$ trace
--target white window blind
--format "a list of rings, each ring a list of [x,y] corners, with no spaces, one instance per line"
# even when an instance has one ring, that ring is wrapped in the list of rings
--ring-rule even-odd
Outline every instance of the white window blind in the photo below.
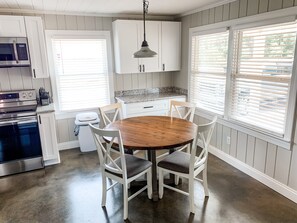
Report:
[[[190,101],[196,103],[196,107],[219,114],[223,114],[224,112],[225,90],[226,80],[228,45],[228,40],[229,32],[220,32],[211,34],[192,36],[191,63],[190,86]]]
[[[296,24],[280,24],[276,25],[260,27],[237,31],[235,38],[234,55],[232,71],[232,93],[230,115],[232,118],[251,125],[256,126],[274,133],[284,134],[288,103],[288,99],[294,56],[297,28]]]
[[[55,68],[55,73],[59,106],[59,111],[67,111],[71,110],[93,108],[108,104],[110,103],[109,81],[108,70],[107,44],[106,39],[75,39],[55,38],[57,39],[52,39],[53,53]]]

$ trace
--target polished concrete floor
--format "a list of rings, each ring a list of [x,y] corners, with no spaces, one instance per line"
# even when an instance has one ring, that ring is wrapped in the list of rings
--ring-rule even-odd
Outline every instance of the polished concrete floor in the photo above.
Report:
[[[106,209],[101,209],[101,176],[96,152],[81,154],[78,149],[61,152],[61,164],[48,167],[44,169],[0,178],[0,223],[32,223],[39,222],[52,223],[69,222],[74,223],[95,222],[101,223],[108,222],[112,223],[123,222],[123,211],[121,186],[117,185],[114,189],[108,192]],[[196,215],[190,215],[189,210],[188,198],[181,194],[165,189],[163,200],[156,202],[149,200],[145,191],[129,202],[129,222],[138,223],[157,223],[168,222],[172,223],[187,222],[223,223],[238,222],[243,223],[247,222],[272,223],[297,222],[297,204],[294,203],[215,157],[210,155],[208,173],[210,196],[208,200],[204,198],[202,186],[196,181],[195,186],[195,197]],[[180,187],[187,188],[187,181],[184,180]]]

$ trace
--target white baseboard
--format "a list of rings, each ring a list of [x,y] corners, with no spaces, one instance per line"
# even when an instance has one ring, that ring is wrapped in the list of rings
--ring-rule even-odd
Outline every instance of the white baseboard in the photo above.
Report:
[[[81,146],[79,146],[79,141],[77,140],[74,141],[72,141],[60,143],[59,142],[58,147],[59,151],[64,150],[76,148]]]
[[[291,200],[296,203],[297,203],[297,191],[283,184],[278,181],[259,171],[246,164],[231,156],[216,148],[212,146],[209,147],[209,152],[214,155],[241,171],[257,180],[267,186]]]

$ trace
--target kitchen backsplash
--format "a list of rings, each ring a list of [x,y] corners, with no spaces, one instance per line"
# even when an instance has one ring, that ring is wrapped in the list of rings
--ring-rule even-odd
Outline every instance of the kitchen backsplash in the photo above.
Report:
[[[165,93],[173,92],[176,93],[187,95],[187,90],[185,89],[180,88],[176,87],[159,87],[157,88],[139,89],[131,90],[115,91],[115,97],[125,96],[130,95],[135,95],[148,94]]]

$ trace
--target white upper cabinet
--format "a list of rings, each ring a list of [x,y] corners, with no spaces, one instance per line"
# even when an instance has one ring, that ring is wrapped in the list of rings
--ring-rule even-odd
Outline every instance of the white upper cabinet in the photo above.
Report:
[[[26,37],[26,32],[25,28],[24,17],[22,16],[2,16],[1,14],[0,19],[0,37]]]
[[[115,57],[116,73],[122,74],[129,73],[154,72],[178,70],[180,69],[180,39],[181,31],[179,22],[168,22],[154,21],[146,21],[146,39],[149,45],[149,48],[157,53],[157,56],[150,58],[143,58],[139,59],[133,58],[133,54],[141,48],[142,41],[144,40],[143,31],[143,20],[117,20],[113,22],[114,47]],[[164,42],[164,48],[162,45]]]
[[[113,23],[114,45],[115,58],[116,64],[116,73],[120,73],[122,74],[129,73],[152,72],[160,70],[159,51],[160,47],[160,38],[161,26],[160,22],[146,21],[146,39],[149,45],[150,49],[154,50],[158,55],[152,58],[144,58],[138,59],[133,57],[133,54],[141,48],[141,45],[144,38],[143,31],[143,23],[141,20],[137,21],[133,20],[118,20]]]
[[[161,62],[162,70],[165,71],[175,71],[180,70],[181,66],[181,23],[179,22],[168,22],[162,21],[161,43]]]
[[[32,74],[34,78],[45,78],[49,77],[48,66],[48,65],[45,42],[43,25],[42,20],[40,17],[26,16],[25,19],[26,30],[29,48],[31,62],[31,66]]]

